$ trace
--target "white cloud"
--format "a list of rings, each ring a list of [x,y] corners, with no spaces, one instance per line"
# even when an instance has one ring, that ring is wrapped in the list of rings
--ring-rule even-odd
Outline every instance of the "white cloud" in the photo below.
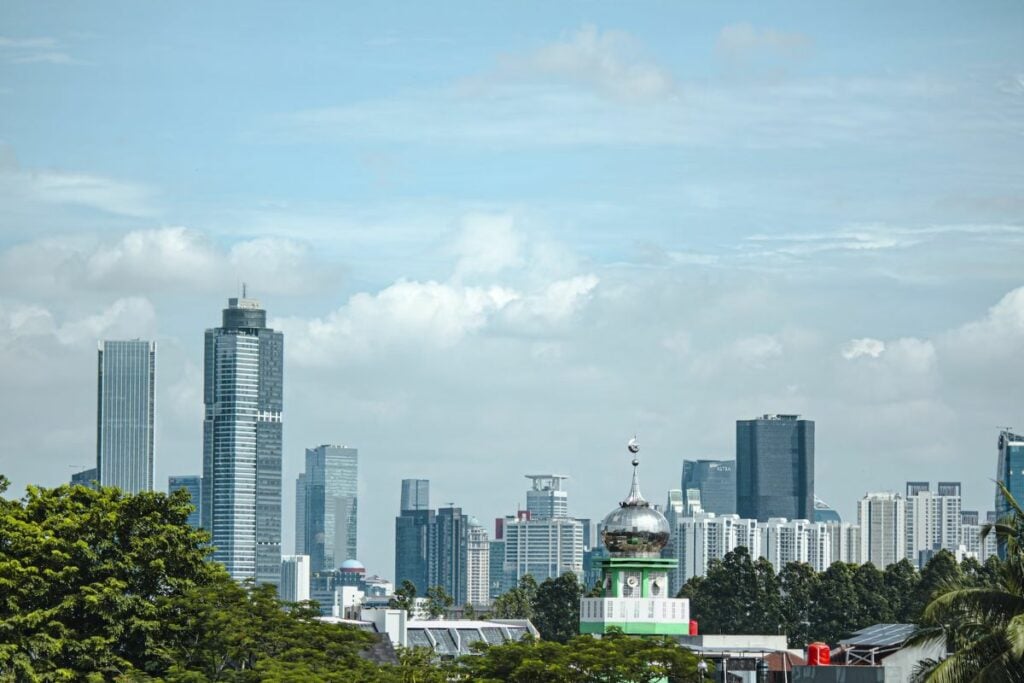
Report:
[[[10,291],[20,291],[26,294],[120,290],[170,293],[185,291],[235,291],[241,282],[248,281],[255,291],[265,293],[298,293],[316,290],[331,280],[329,272],[319,268],[306,245],[280,237],[263,237],[237,241],[226,250],[213,243],[206,233],[179,226],[131,231],[112,241],[86,236],[56,237],[15,245],[0,253],[0,282]]]
[[[851,340],[844,345],[841,351],[842,356],[848,360],[852,360],[862,357],[878,358],[886,349],[885,341],[871,338],[860,338]]]
[[[513,217],[507,214],[499,215],[472,214],[465,219],[463,228],[454,245],[453,250],[458,259],[455,268],[455,279],[460,280],[481,275],[491,276],[509,268],[523,265],[522,249],[524,241],[522,235],[515,230]]]
[[[73,64],[78,63],[62,46],[57,39],[49,37],[15,38],[0,36],[0,53],[7,62],[17,64],[43,63],[56,64]]]
[[[507,56],[502,59],[502,75],[524,79],[535,78],[550,79],[589,86],[604,94],[625,100],[646,99],[671,94],[675,87],[671,73],[658,65],[635,56],[636,43],[628,34],[618,31],[602,31],[593,25],[585,25],[564,39],[544,46],[525,56]]]
[[[731,57],[742,57],[751,52],[758,51],[768,51],[790,55],[806,49],[813,43],[810,37],[802,33],[781,31],[771,28],[760,28],[748,23],[737,23],[725,27],[720,31],[717,41],[717,48]]]
[[[156,193],[150,188],[142,184],[127,182],[96,175],[55,170],[27,170],[18,168],[12,154],[7,154],[5,163],[0,166],[0,198],[9,204],[64,204],[86,207],[112,214],[133,217],[147,217],[157,214]]]

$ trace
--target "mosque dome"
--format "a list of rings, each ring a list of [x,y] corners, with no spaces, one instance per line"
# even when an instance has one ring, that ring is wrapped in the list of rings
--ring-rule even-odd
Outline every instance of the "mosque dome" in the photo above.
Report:
[[[341,571],[354,572],[365,572],[365,567],[360,561],[353,559],[348,559],[341,563],[339,568]]]
[[[633,456],[633,474],[630,492],[626,499],[620,503],[618,508],[610,512],[602,522],[602,539],[607,549],[613,557],[657,557],[669,541],[669,524],[665,517],[645,500],[640,492],[637,471],[639,460],[637,456],[639,448],[634,437],[630,442],[629,451]]]

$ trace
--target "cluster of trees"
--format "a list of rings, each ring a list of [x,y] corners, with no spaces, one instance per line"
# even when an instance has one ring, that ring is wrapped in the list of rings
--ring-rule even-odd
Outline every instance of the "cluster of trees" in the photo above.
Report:
[[[209,557],[209,536],[186,523],[192,507],[185,492],[125,494],[116,489],[63,486],[53,489],[29,488],[23,500],[0,499],[0,681],[168,681],[184,683],[207,681],[299,681],[315,683],[435,683],[481,681],[609,681],[692,680],[696,670],[693,656],[667,641],[612,637],[600,640],[576,634],[580,588],[572,574],[539,584],[527,578],[495,608],[500,616],[531,618],[555,639],[479,647],[481,653],[450,662],[437,662],[429,651],[400,650],[398,665],[375,663],[364,655],[379,642],[376,636],[354,628],[320,622],[314,603],[283,604],[272,587],[236,583]],[[451,604],[451,598],[431,588],[427,597],[431,609],[441,615]],[[0,474],[0,495],[9,483]]]
[[[704,633],[787,633],[791,647],[804,647],[808,642],[820,641],[832,644],[860,629],[878,623],[918,623],[937,588],[953,583],[981,587],[994,585],[999,571],[999,560],[993,557],[983,565],[969,558],[959,565],[948,551],[938,552],[920,572],[905,559],[881,571],[871,564],[857,565],[836,562],[823,572],[815,572],[808,564],[790,563],[777,573],[770,562],[763,558],[753,560],[746,548],[739,547],[721,560],[711,563],[705,576],[692,578],[678,594],[691,600],[691,611]]]

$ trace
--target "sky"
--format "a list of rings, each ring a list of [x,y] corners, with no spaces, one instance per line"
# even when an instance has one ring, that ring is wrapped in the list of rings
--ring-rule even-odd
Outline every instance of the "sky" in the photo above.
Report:
[[[629,491],[628,438],[640,437],[642,491],[657,504],[679,483],[683,459],[735,457],[735,421],[770,413],[797,413],[816,422],[815,492],[851,521],[865,491],[902,490],[907,480],[963,481],[965,509],[992,509],[998,428],[1024,425],[1024,11],[1020,2],[706,3],[655,2],[289,3],[9,2],[0,3],[0,468],[20,496],[27,485],[57,486],[95,461],[96,341],[138,337],[158,340],[156,480],[201,471],[202,337],[244,281],[285,336],[284,551],[293,549],[294,485],[307,447],[333,442],[360,449],[360,555],[370,572],[393,574],[393,525],[401,478],[429,478],[435,507],[454,503],[487,524],[525,504],[526,473],[567,473],[571,514],[600,519]]]

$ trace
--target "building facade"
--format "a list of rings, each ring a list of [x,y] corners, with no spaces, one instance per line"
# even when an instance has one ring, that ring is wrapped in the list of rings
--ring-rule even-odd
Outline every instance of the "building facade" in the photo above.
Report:
[[[310,599],[310,559],[308,555],[282,555],[281,574],[279,592],[280,599],[285,602],[298,602]]]
[[[70,484],[86,486],[88,488],[93,488],[97,479],[97,469],[94,467],[74,473],[73,473],[70,479]]]
[[[684,460],[681,481],[681,490],[684,494],[690,490],[698,490],[700,503],[703,510],[717,515],[736,514],[736,481],[735,460]]]
[[[97,478],[101,486],[115,486],[128,493],[154,490],[155,393],[156,343],[142,340],[127,341],[102,341],[98,347],[97,434]]]
[[[395,585],[400,588],[404,581],[409,581],[415,586],[418,595],[425,595],[434,577],[431,567],[433,556],[432,544],[434,540],[433,532],[435,511],[430,509],[402,510],[395,522]]]
[[[886,492],[866,493],[858,503],[858,524],[861,536],[860,564],[871,562],[877,569],[882,569],[905,558],[906,554],[906,509],[905,500],[897,493]]]
[[[505,557],[502,583],[510,589],[526,574],[531,574],[538,583],[550,578],[557,578],[567,572],[574,572],[583,581],[584,523],[569,516],[568,495],[562,484],[568,477],[562,474],[526,475],[533,482],[527,493],[527,509],[505,518],[502,523]]]
[[[403,479],[401,483],[401,492],[400,511],[426,510],[430,508],[429,499],[429,480],[423,479]]]
[[[765,522],[772,518],[800,519],[811,520],[814,514],[814,421],[801,419],[796,415],[765,415],[758,419],[736,421],[736,512],[740,517]]]
[[[477,607],[486,607],[490,601],[490,542],[486,528],[476,518],[470,517],[467,523],[466,584],[466,602]]]
[[[303,551],[309,555],[312,572],[332,571],[346,560],[357,558],[358,524],[358,449],[334,445],[322,445],[305,451],[305,471],[297,480],[296,518],[302,520]],[[298,490],[300,486],[304,488],[300,497]]]
[[[997,443],[998,450],[996,480],[1000,484],[1004,485],[1012,496],[1020,503],[1024,505],[1024,437],[1007,430],[1002,430],[999,435]],[[997,485],[995,493],[995,511],[996,519],[1002,519],[1009,514],[1011,509],[1005,497]],[[999,552],[1001,557],[1005,556],[1004,550],[1000,547]]]
[[[179,475],[168,477],[168,493],[183,489],[189,493],[194,510],[189,515],[187,521],[189,525],[195,528],[199,528],[201,524],[202,482],[202,477],[198,475]]]
[[[278,583],[281,569],[282,427],[283,391],[283,334],[266,327],[266,313],[255,299],[231,298],[222,315],[222,327],[206,330],[204,357],[204,430],[202,513],[203,527],[211,533],[215,560],[223,564],[231,576],[238,580],[253,578],[260,583]]]
[[[527,492],[527,509],[533,519],[542,519],[568,517],[568,492],[562,488],[562,482],[568,479],[568,475],[548,474],[526,475],[526,478],[531,480],[531,487]]]
[[[961,484],[957,482],[939,482],[936,491],[930,491],[930,482],[907,482],[907,492],[905,500],[906,516],[906,530],[905,535],[906,549],[905,556],[909,561],[920,569],[935,552],[944,549],[956,554],[960,544],[961,511],[962,507]]]
[[[468,518],[459,507],[450,506],[436,510],[431,537],[430,586],[439,585],[454,599],[456,605],[464,605],[467,601],[467,580]]]

